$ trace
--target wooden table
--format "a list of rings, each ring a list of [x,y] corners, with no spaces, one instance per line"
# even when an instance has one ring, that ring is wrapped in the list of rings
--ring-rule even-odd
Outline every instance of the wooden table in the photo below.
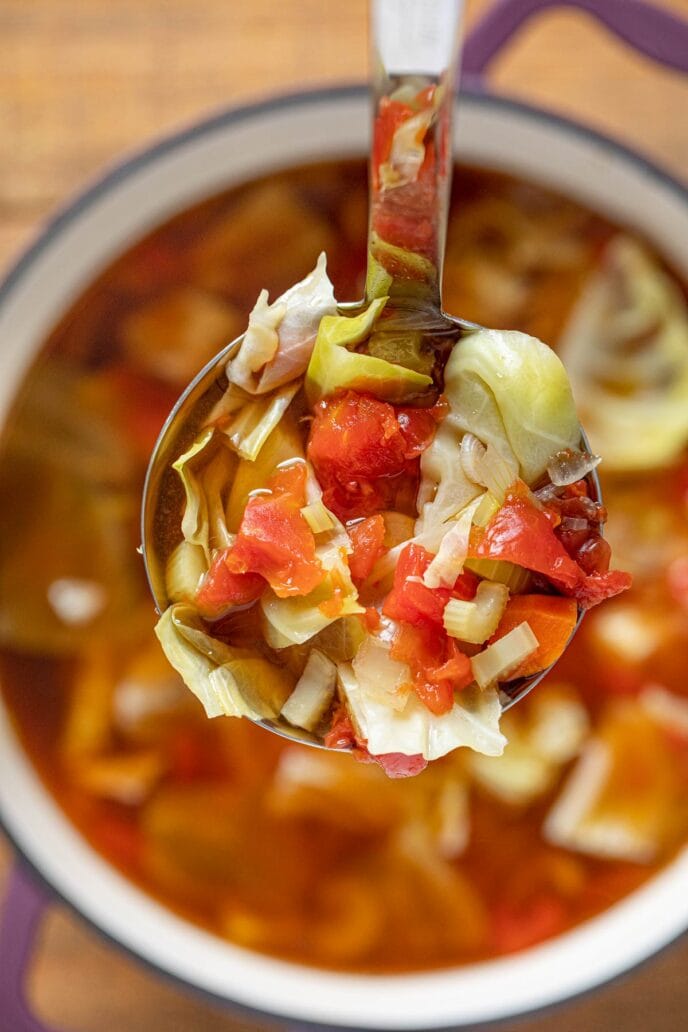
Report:
[[[39,228],[47,213],[121,154],[225,104],[296,86],[364,78],[366,69],[365,0],[93,0],[0,0],[0,266],[5,266]],[[532,25],[501,60],[492,77],[497,88],[577,117],[637,145],[680,178],[688,167],[688,83],[627,52],[582,14],[564,11],[548,13]],[[104,943],[64,909],[56,906],[44,926],[41,948],[31,975],[30,993],[37,1013],[62,1028],[92,1032],[226,1032],[247,1026],[163,983]],[[673,1032],[688,1026],[688,941],[684,941],[625,980],[555,1012],[508,1026],[526,1032],[597,1032],[619,1028],[627,1032]],[[0,889],[11,860],[9,846],[0,842]],[[470,21],[493,0],[467,0]],[[688,0],[661,0],[665,5],[688,15]]]

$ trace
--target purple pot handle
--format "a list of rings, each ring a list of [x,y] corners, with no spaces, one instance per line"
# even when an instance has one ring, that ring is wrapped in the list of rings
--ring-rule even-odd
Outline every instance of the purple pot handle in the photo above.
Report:
[[[534,15],[551,8],[568,7],[585,11],[638,51],[659,63],[688,74],[688,21],[643,0],[497,0],[466,38],[462,61],[462,72],[470,78],[481,78],[488,66],[518,29]]]
[[[40,1023],[31,1013],[25,1000],[25,982],[34,950],[35,942],[45,910],[51,901],[47,892],[22,864],[16,861],[9,878],[8,887],[0,914],[0,1032],[58,1032]]]

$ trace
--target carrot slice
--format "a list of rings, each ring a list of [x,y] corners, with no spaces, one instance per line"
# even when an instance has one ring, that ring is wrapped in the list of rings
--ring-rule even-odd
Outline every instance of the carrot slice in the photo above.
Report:
[[[577,621],[577,606],[574,599],[558,596],[531,594],[513,596],[509,601],[505,612],[491,641],[496,641],[523,622],[527,621],[539,643],[538,649],[515,670],[511,677],[529,676],[542,670],[554,663],[564,651]]]

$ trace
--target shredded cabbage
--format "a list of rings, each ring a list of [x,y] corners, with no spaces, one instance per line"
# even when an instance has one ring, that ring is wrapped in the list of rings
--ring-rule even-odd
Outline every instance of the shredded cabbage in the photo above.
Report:
[[[266,639],[273,648],[283,648],[287,644],[301,645],[323,630],[339,618],[364,613],[364,608],[358,603],[358,594],[353,584],[346,559],[346,548],[342,542],[346,537],[346,545],[350,548],[348,538],[340,523],[336,521],[337,528],[328,540],[316,546],[316,556],[326,573],[320,584],[309,595],[279,598],[271,591],[264,592],[260,602],[265,622],[264,627]]]
[[[167,561],[165,573],[165,586],[167,599],[173,602],[188,602],[192,601],[208,568],[203,549],[199,546],[183,539],[171,553]]]
[[[618,236],[608,245],[599,266],[588,281],[560,339],[560,353],[567,366],[592,447],[603,455],[607,470],[634,470],[667,465],[677,458],[688,440],[688,306],[679,288],[640,244],[626,236]]]
[[[394,752],[409,755],[421,755],[430,762],[462,746],[493,756],[501,755],[507,741],[499,730],[501,706],[496,690],[481,691],[471,686],[459,693],[451,711],[441,716],[434,715],[414,694],[410,694],[404,710],[398,713],[376,695],[369,685],[359,683],[350,664],[339,664],[338,672],[340,690],[348,705],[356,727],[372,756]]]
[[[282,419],[299,388],[299,383],[288,385],[269,394],[247,399],[246,403],[238,410],[229,423],[221,428],[232,446],[241,457],[250,461],[255,461],[270,435]]]
[[[507,464],[517,460],[522,479],[531,485],[542,476],[552,455],[565,448],[577,448],[580,443],[580,428],[567,375],[561,361],[550,348],[535,338],[519,332],[481,329],[468,333],[454,348],[445,369],[445,393],[452,409],[452,417],[463,431],[472,433],[486,445],[491,443]]]
[[[326,272],[326,258],[323,252],[319,258],[315,268],[306,278],[288,290],[271,305],[267,305],[267,294],[263,291],[249,319],[249,327],[236,354],[228,364],[227,374],[230,381],[238,384],[251,394],[263,394],[282,386],[301,376],[308,365],[320,322],[324,316],[335,315],[337,310],[332,284]]]
[[[330,396],[338,390],[347,388],[367,392],[387,401],[400,403],[420,393],[433,383],[431,377],[408,368],[370,355],[347,350],[368,338],[388,299],[383,297],[372,301],[366,311],[355,317],[339,316],[326,316],[321,322],[306,375],[305,388],[309,403],[313,406],[323,397]]]
[[[262,658],[258,658],[250,651],[229,646],[207,634],[200,618],[192,606],[180,603],[168,608],[157,623],[155,631],[168,660],[203,705],[208,717],[223,715],[248,717],[252,719],[273,718],[278,715],[293,686],[293,679],[287,671]]]
[[[470,532],[474,513],[481,503],[482,497],[472,501],[449,526],[441,541],[439,549],[424,574],[422,583],[431,588],[446,587],[451,588],[463,570],[464,563],[468,552]]]
[[[172,464],[181,478],[184,488],[186,501],[181,528],[184,539],[190,544],[201,546],[209,566],[213,549],[229,546],[232,538],[226,524],[225,507],[235,461],[231,453],[222,443],[214,428],[205,428],[188,450]]]
[[[352,661],[353,673],[359,683],[364,685],[372,698],[384,703],[396,711],[403,711],[407,704],[412,683],[411,671],[407,665],[394,659],[390,656],[389,644],[380,638],[369,635],[365,639]]]
[[[564,686],[549,685],[546,692],[534,693],[526,703],[510,710],[503,716],[502,725],[508,744],[502,757],[493,758],[472,754],[468,759],[469,770],[478,783],[497,798],[512,805],[526,805],[541,796],[552,787],[565,764],[576,756],[584,742],[589,729],[589,722],[586,710],[579,698]]]

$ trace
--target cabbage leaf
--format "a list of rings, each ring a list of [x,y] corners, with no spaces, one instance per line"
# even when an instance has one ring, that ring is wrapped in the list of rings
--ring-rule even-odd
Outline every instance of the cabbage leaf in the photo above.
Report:
[[[667,465],[676,459],[688,441],[688,306],[680,290],[640,244],[621,235],[610,242],[597,270],[593,273],[571,315],[560,342],[560,351],[571,376],[572,384],[593,449],[604,456],[605,469],[614,470],[637,470]]]
[[[249,319],[249,325],[239,348],[226,367],[228,379],[252,394],[264,394],[293,381],[304,373],[312,352],[320,322],[324,316],[336,314],[337,309],[332,284],[326,272],[326,258],[323,252],[319,257],[315,268],[305,279],[291,287],[270,306],[267,302],[267,292],[262,293]]]
[[[185,491],[185,507],[181,526],[183,537],[188,543],[202,548],[209,565],[214,549],[228,546],[231,541],[225,518],[225,505],[235,461],[229,449],[222,444],[214,428],[210,427],[203,430],[187,451],[172,464],[180,477]]]
[[[334,515],[336,529],[324,542],[316,545],[316,556],[326,573],[320,584],[308,595],[279,598],[271,591],[263,592],[260,603],[264,618],[264,628],[266,639],[273,648],[281,648],[291,645],[301,645],[341,618],[366,612],[358,601],[358,593],[352,581],[346,558],[346,551],[350,546],[347,535]]]
[[[507,741],[499,730],[501,706],[497,690],[480,691],[476,686],[470,686],[457,694],[455,704],[448,713],[438,716],[432,713],[413,693],[409,694],[406,705],[402,711],[396,710],[380,698],[379,685],[360,683],[350,664],[339,664],[338,669],[339,687],[347,703],[357,731],[366,742],[370,754],[377,755],[396,752],[408,755],[421,755],[430,762],[463,745],[488,756],[500,756]]]
[[[522,479],[530,486],[545,473],[548,462],[558,450],[579,447],[581,432],[570,385],[562,362],[549,347],[537,339],[520,332],[480,329],[467,334],[455,346],[445,368],[445,393],[450,404],[452,420],[459,429],[473,434],[486,445],[491,444],[507,462],[517,461]]]
[[[179,603],[168,608],[157,623],[155,631],[168,660],[203,705],[208,717],[224,715],[256,719],[273,718],[277,716],[294,686],[294,679],[287,671],[262,658],[257,658],[253,652],[227,645],[208,634],[199,616],[192,606]]]
[[[323,397],[329,396],[341,389],[364,391],[389,402],[401,403],[420,393],[433,383],[431,377],[401,365],[370,355],[353,352],[348,349],[366,340],[372,333],[377,320],[387,301],[386,297],[374,299],[364,312],[357,316],[326,316],[320,324],[314,349],[307,369],[305,387],[309,403],[313,406]]]

